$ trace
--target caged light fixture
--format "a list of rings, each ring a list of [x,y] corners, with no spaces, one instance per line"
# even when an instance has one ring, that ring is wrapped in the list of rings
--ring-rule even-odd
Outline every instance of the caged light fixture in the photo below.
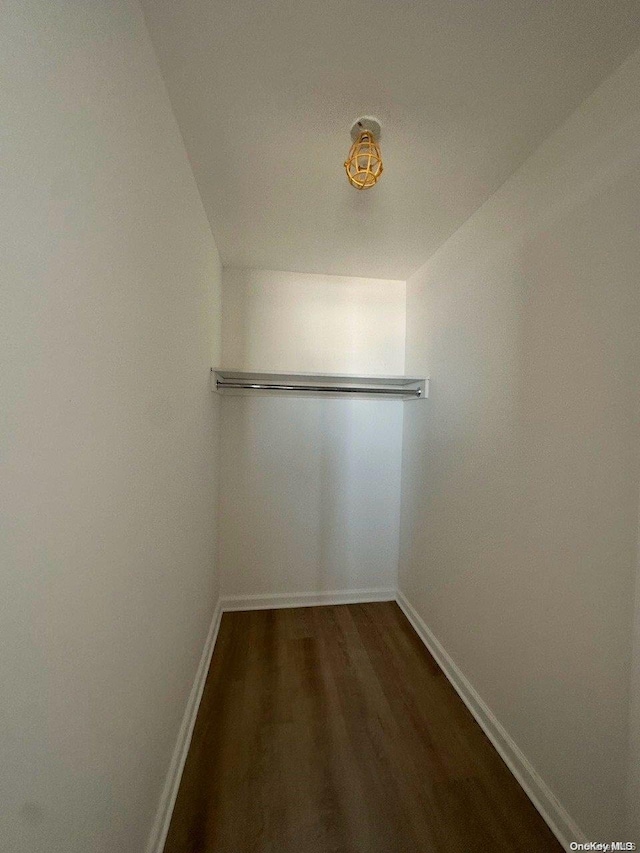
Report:
[[[362,117],[355,122],[351,130],[351,135],[353,142],[347,159],[344,164],[348,180],[352,186],[359,190],[371,188],[377,183],[383,171],[383,164],[380,148],[378,143],[380,136],[380,123],[372,117]]]

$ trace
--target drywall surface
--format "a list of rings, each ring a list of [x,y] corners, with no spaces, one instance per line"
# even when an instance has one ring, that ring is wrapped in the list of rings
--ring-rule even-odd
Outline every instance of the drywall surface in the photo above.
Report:
[[[397,573],[403,403],[398,401],[340,400],[256,396],[223,398],[219,556],[225,595],[283,595],[394,588]],[[380,374],[404,373],[405,286],[402,282],[224,269],[223,366],[251,370]]]
[[[0,44],[2,134],[0,312],[2,504],[0,638],[0,849],[18,853],[139,853],[145,847],[217,598],[215,539],[217,404],[209,390],[208,369],[219,348],[220,272],[218,257],[136,2],[125,0],[25,0],[3,4]]]
[[[407,370],[431,375],[431,397],[426,407],[405,407],[400,588],[582,830],[592,840],[624,839],[633,597],[638,519],[638,374],[640,351],[640,145],[640,53],[635,53],[407,283]]]
[[[224,398],[222,405],[220,555],[225,595],[268,595],[395,588],[398,556],[402,426],[403,403],[396,401],[293,399],[282,398]]]
[[[397,375],[404,373],[406,286],[404,281],[340,277],[272,271],[232,269],[225,268],[223,273],[224,287],[223,316],[223,367],[249,370]]]

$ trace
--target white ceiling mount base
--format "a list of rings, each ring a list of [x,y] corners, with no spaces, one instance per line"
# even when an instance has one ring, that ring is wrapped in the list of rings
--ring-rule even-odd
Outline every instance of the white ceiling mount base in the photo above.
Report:
[[[374,141],[379,141],[381,134],[381,124],[377,118],[370,116],[362,116],[355,121],[351,129],[351,139],[355,142],[362,131],[367,130],[372,134]]]

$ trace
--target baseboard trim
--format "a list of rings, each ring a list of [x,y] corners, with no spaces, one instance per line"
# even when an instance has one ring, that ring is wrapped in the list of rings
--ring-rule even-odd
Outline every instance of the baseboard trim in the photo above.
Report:
[[[376,588],[372,589],[346,590],[335,591],[299,593],[295,594],[285,593],[243,596],[227,596],[222,598],[221,603],[223,611],[233,611],[288,608],[314,606],[364,603],[371,602],[394,601],[396,597],[396,590],[392,588]]]
[[[162,853],[164,847],[188,752],[218,633],[223,610],[218,600],[214,613],[182,721],[156,816],[145,853]]]
[[[511,737],[419,615],[402,592],[398,589],[396,601],[422,641],[525,792],[565,850],[569,851],[571,842],[587,843],[588,839],[568,813]]]

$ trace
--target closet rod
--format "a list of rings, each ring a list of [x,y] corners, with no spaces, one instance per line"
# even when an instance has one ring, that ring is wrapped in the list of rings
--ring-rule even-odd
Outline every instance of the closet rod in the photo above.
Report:
[[[400,396],[405,397],[410,396],[421,397],[422,392],[420,388],[405,389],[401,388],[373,388],[330,386],[298,385],[251,383],[216,380],[217,389],[237,389],[260,390],[295,391],[326,393],[346,393],[392,396]]]

